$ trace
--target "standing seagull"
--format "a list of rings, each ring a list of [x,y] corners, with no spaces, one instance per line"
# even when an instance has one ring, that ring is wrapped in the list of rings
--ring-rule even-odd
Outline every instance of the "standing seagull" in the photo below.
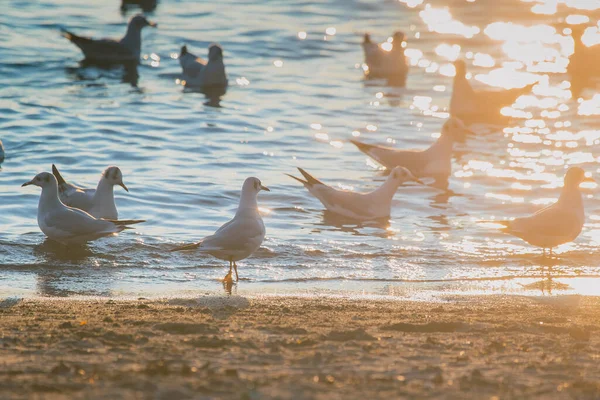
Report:
[[[103,172],[96,189],[88,189],[82,188],[70,183],[66,182],[54,164],[52,166],[52,173],[57,178],[60,199],[65,205],[83,210],[97,218],[102,218],[114,220],[118,219],[118,212],[115,203],[113,189],[114,185],[119,185],[128,192],[130,192],[123,182],[123,176],[121,171],[118,167],[114,166],[109,167]]]
[[[466,63],[462,60],[457,60],[454,64],[456,71],[453,81],[453,85],[450,106],[450,114],[463,120],[468,123],[479,121],[496,121],[504,118],[500,112],[503,107],[511,106],[516,100],[520,96],[530,92],[535,83],[519,88],[504,90],[475,90],[465,76],[467,72]]]
[[[267,187],[263,186],[258,178],[250,177],[245,180],[243,185],[238,209],[233,219],[222,226],[212,235],[206,237],[199,242],[175,248],[171,252],[176,251],[198,249],[219,259],[229,261],[229,271],[224,280],[231,281],[232,267],[235,269],[236,281],[238,280],[238,275],[236,262],[249,257],[259,248],[263,241],[266,233],[264,224],[258,209],[257,196],[261,190],[270,191]]]
[[[208,50],[208,62],[202,59],[187,51],[187,46],[182,46],[179,57],[179,61],[182,68],[183,75],[182,77],[188,87],[203,88],[219,88],[226,87],[228,83],[227,77],[223,60],[223,51],[221,46],[217,44],[211,44]]]
[[[141,30],[147,26],[155,27],[158,25],[153,22],[148,21],[143,15],[138,14],[130,20],[125,36],[118,41],[110,39],[94,39],[86,37],[82,37],[63,29],[61,34],[73,43],[83,51],[86,61],[94,62],[104,64],[129,63],[138,63],[140,59],[142,38],[141,37]]]
[[[547,248],[552,255],[552,248],[576,239],[581,231],[585,221],[584,208],[579,186],[583,182],[589,181],[594,182],[593,178],[587,178],[583,169],[576,167],[570,167],[564,178],[564,186],[557,202],[543,209],[528,217],[517,218],[513,220],[497,222],[504,225],[503,231],[507,233],[520,238],[532,245],[543,248],[544,254]]]
[[[372,221],[378,219],[390,217],[392,199],[399,186],[408,181],[413,181],[421,183],[409,170],[403,167],[396,167],[392,171],[385,182],[377,189],[368,193],[359,193],[351,191],[339,190],[325,184],[312,176],[301,168],[298,168],[299,172],[303,175],[306,180],[301,179],[289,174],[285,174],[302,183],[309,191],[314,196],[324,205],[327,210],[342,216],[357,220],[366,221]]]
[[[368,144],[355,140],[350,140],[358,149],[390,170],[397,166],[402,166],[410,170],[412,174],[419,178],[428,177],[434,177],[437,183],[447,183],[448,179],[451,174],[451,162],[453,146],[456,141],[463,140],[467,133],[473,133],[458,118],[451,118],[445,122],[442,128],[441,136],[427,150],[401,150],[393,148]]]
[[[129,228],[128,225],[144,222],[143,220],[129,220],[117,221],[98,219],[82,210],[66,206],[60,200],[58,196],[58,186],[56,178],[51,173],[43,172],[37,175],[30,181],[23,184],[22,186],[34,185],[43,188],[39,201],[37,218],[40,229],[47,237],[64,245],[75,244],[82,244],[106,236],[111,236]]]

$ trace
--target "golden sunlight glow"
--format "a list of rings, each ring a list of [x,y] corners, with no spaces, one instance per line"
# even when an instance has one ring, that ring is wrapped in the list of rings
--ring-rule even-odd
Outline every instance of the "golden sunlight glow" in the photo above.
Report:
[[[468,26],[457,20],[454,20],[448,8],[435,8],[428,4],[427,3],[424,10],[420,11],[419,15],[430,31],[443,34],[453,34],[469,38],[471,38],[480,32],[480,29],[476,26]]]
[[[440,56],[450,61],[454,61],[457,60],[461,50],[461,46],[454,44],[455,45],[441,44],[435,48],[435,53]]]
[[[581,116],[585,116],[600,115],[600,94],[594,94],[593,98],[588,100],[581,100],[579,104],[577,114]]]
[[[399,0],[399,2],[404,4],[408,7],[410,8],[414,8],[422,4],[424,0]]]

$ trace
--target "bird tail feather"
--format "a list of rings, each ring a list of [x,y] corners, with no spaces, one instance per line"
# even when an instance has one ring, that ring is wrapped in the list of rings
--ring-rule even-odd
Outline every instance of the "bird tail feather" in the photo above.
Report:
[[[61,28],[60,31],[61,31],[61,35],[67,39],[71,41],[72,41],[78,36],[70,32],[63,28]]]
[[[324,184],[322,182],[315,178],[303,169],[299,167],[296,168],[299,170],[299,171],[304,177],[309,185],[322,184]]]
[[[308,182],[290,174],[285,173],[285,175],[286,175],[296,180],[304,185],[308,184]]]
[[[199,243],[194,243],[186,245],[181,246],[170,250],[170,252],[180,251],[191,250],[198,248],[203,243],[201,242],[197,242]]]
[[[359,150],[365,153],[367,153],[375,146],[355,140],[350,140],[350,142],[356,146]]]
[[[119,226],[123,226],[136,224],[146,222],[146,220],[118,220],[104,219],[107,221],[111,222],[116,225]]]
[[[66,182],[55,165],[53,163],[52,165],[52,172],[55,177],[56,177],[59,186],[65,184],[66,184]]]

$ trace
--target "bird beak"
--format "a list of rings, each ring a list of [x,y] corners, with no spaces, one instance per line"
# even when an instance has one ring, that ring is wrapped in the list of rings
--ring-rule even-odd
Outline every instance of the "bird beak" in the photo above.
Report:
[[[158,27],[157,23],[149,21],[148,20],[148,25],[151,27],[157,28]]]
[[[264,186],[261,184],[260,187],[261,190],[268,191],[270,192],[270,189],[268,187]]]
[[[119,186],[120,186],[125,190],[128,192],[129,192],[128,188],[126,186],[122,181],[120,184],[119,182]]]
[[[413,179],[413,181],[422,185],[426,184],[421,180],[419,178],[413,177],[412,181]]]
[[[33,184],[33,181],[29,181],[29,182],[24,183],[20,186],[23,187],[28,186]]]
[[[583,181],[584,182],[591,182],[596,183],[596,179],[595,181],[592,177],[585,177]]]

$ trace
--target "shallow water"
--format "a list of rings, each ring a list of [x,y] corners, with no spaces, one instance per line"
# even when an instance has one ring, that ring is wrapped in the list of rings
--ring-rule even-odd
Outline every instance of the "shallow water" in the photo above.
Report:
[[[535,1],[347,1],[306,2],[239,0],[207,4],[189,0],[163,1],[147,16],[160,27],[143,31],[143,55],[137,87],[123,81],[123,71],[80,67],[81,52],[58,34],[59,26],[95,36],[120,36],[134,10],[122,15],[116,2],[60,0],[56,1],[9,1],[0,18],[0,136],[7,150],[0,177],[0,295],[37,296],[138,296],[187,295],[224,290],[218,280],[227,272],[226,263],[200,254],[167,253],[171,247],[207,236],[234,214],[243,178],[255,174],[273,191],[260,194],[259,203],[264,208],[267,237],[259,253],[238,264],[242,281],[232,290],[242,293],[360,293],[414,297],[424,292],[531,293],[599,293],[600,202],[595,185],[583,188],[587,216],[584,231],[575,242],[556,248],[557,258],[543,259],[539,250],[477,221],[520,216],[534,211],[558,197],[566,166],[579,165],[598,179],[600,98],[591,89],[581,93],[582,100],[571,98],[565,66],[573,45],[564,21],[598,20],[599,8],[591,9],[588,0],[561,2],[556,9]],[[378,167],[346,140],[358,135],[364,141],[414,148],[425,148],[438,135],[449,101],[454,57],[466,57],[476,85],[517,86],[539,80],[533,94],[521,97],[510,114],[518,116],[505,126],[474,125],[477,135],[457,147],[449,191],[411,185],[398,189],[389,223],[363,227],[324,216],[322,205],[286,174],[301,166],[326,182],[362,190],[374,189],[385,179]],[[143,218],[149,221],[117,237],[98,240],[85,248],[66,251],[45,239],[36,224],[37,188],[19,186],[55,162],[66,178],[86,186],[95,186],[102,170],[111,163],[120,167],[131,193],[115,188],[121,218]],[[177,82],[180,70],[176,57],[182,44],[203,57],[210,42],[222,43],[231,87],[216,108],[200,93],[186,93]],[[399,29],[407,31],[412,67],[406,88],[388,87],[385,81],[364,81],[362,74],[362,33],[368,31],[380,42]],[[589,44],[600,41],[597,31],[589,30]]]

